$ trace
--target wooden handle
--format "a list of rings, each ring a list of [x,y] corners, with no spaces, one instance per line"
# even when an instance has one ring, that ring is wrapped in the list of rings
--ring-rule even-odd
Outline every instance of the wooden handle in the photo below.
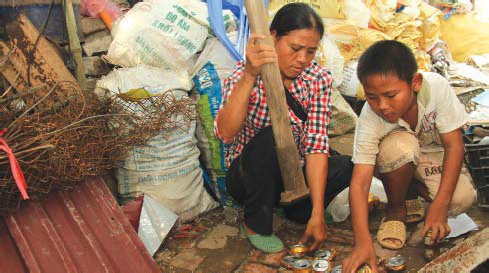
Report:
[[[265,64],[262,68],[261,73],[266,92],[266,98],[269,108],[273,132],[277,150],[278,160],[281,172],[285,190],[281,195],[281,203],[287,204],[307,196],[309,191],[306,185],[300,162],[298,150],[293,138],[288,109],[285,96],[283,84],[278,64],[278,63]],[[266,38],[258,42],[274,46],[267,22],[267,15],[262,0],[246,0],[245,4],[252,33],[263,34]]]
[[[66,22],[69,41],[70,48],[76,63],[76,76],[81,88],[86,91],[87,85],[85,74],[84,66],[82,56],[82,52],[78,36],[77,28],[72,1],[73,0],[64,0],[63,3],[65,11],[65,16]]]

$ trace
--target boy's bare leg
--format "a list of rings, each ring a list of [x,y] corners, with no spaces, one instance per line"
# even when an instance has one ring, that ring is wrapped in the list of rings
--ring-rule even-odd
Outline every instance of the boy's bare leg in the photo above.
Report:
[[[415,169],[415,165],[411,162],[406,164],[398,169],[391,172],[380,174],[388,200],[386,211],[386,221],[391,220],[395,220],[404,222],[406,217],[406,207],[405,203],[406,199],[406,195],[408,191],[409,186],[412,181]]]
[[[410,184],[406,198],[408,200],[415,199],[419,196],[421,196],[426,202],[431,203],[432,201],[431,197],[430,197],[428,189],[426,185],[422,182],[416,179],[413,179],[411,184]]]

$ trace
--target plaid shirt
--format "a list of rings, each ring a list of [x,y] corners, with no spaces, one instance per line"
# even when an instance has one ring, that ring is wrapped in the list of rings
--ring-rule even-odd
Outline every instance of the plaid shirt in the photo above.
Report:
[[[305,155],[319,153],[329,155],[328,125],[331,117],[331,98],[332,78],[330,72],[320,66],[317,62],[313,61],[292,83],[289,88],[289,91],[292,95],[301,105],[308,115],[306,123],[299,119],[289,107],[289,113],[294,139],[298,147],[300,158],[303,165]],[[217,126],[217,118],[215,122],[214,130],[217,137],[225,143],[225,156],[226,166],[229,167],[234,159],[239,157],[245,145],[250,142],[255,135],[264,128],[271,125],[271,121],[265,94],[264,84],[260,76],[258,76],[248,105],[248,112],[241,131],[231,139],[227,141],[220,136]],[[224,80],[222,92],[223,96],[220,108],[221,109],[236,88],[239,80],[243,74],[244,70],[244,63],[240,60],[230,76]]]

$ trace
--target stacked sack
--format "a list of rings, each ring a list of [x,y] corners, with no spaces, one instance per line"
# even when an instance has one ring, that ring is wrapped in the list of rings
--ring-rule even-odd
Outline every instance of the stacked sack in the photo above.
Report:
[[[96,83],[98,91],[108,93],[117,98],[121,96],[138,99],[142,92],[144,96],[159,96],[171,91],[176,99],[189,99],[189,94],[194,88],[194,70],[202,51],[215,40],[208,18],[207,4],[197,0],[148,0],[138,3],[113,25],[112,33],[113,39],[105,59],[120,67]],[[171,121],[175,126],[154,137],[143,146],[133,150],[116,171],[116,175],[121,202],[125,203],[141,194],[146,194],[179,216],[180,220],[185,222],[219,205],[205,189],[200,159],[201,155],[196,136],[197,120],[193,120],[188,124],[183,124],[184,116],[183,112],[176,120]],[[226,31],[235,31],[237,27],[236,17],[228,10],[224,10],[223,15]],[[193,116],[197,116],[197,107],[194,108]]]
[[[222,206],[233,206],[235,205],[232,199],[227,193],[225,186],[226,167],[224,157],[224,145],[214,134],[214,123],[222,98],[222,84],[224,80],[233,70],[236,62],[227,50],[217,38],[209,38],[193,69],[192,76],[195,86],[199,104],[199,122],[197,132],[197,137],[199,141],[199,147],[201,151],[201,160],[208,176],[208,181]],[[231,40],[235,41],[237,37],[237,33],[229,34]]]

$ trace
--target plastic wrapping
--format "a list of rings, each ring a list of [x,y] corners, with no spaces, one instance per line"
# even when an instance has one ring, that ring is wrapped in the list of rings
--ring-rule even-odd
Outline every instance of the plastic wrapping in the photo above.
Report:
[[[149,196],[145,195],[141,212],[138,234],[146,247],[150,255],[154,255],[159,248],[161,244],[166,237],[177,220],[177,215],[157,202]]]
[[[489,53],[489,23],[484,23],[476,19],[470,15],[453,15],[448,21],[442,21],[441,31],[443,40],[447,43],[454,60],[458,62],[465,62],[469,56],[479,54]]]
[[[350,214],[349,199],[349,188],[346,188],[339,194],[334,198],[325,211],[332,216],[334,222],[341,222],[346,220]],[[373,176],[372,181],[370,188],[370,193],[379,198],[381,203],[387,203],[387,197],[381,181]]]
[[[345,0],[344,5],[344,13],[346,18],[356,23],[356,25],[362,28],[368,28],[369,23],[371,14],[370,10],[368,9],[362,0]]]

